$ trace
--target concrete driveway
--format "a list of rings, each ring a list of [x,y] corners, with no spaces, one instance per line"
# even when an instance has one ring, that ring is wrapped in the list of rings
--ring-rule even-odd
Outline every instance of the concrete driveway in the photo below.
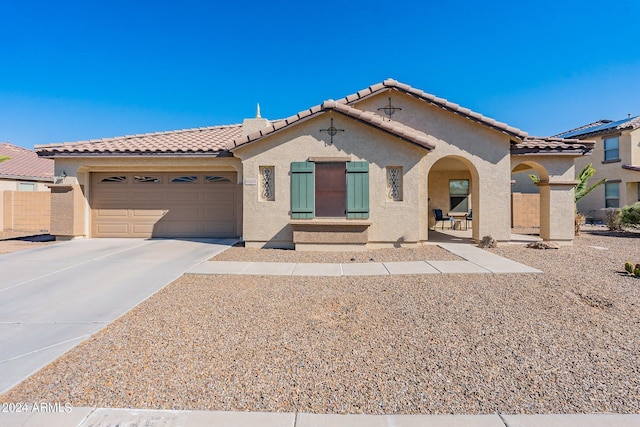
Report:
[[[193,240],[91,239],[64,242],[0,256],[0,393],[4,392],[66,352],[196,265],[234,244],[236,240],[227,239],[223,240],[202,239]]]

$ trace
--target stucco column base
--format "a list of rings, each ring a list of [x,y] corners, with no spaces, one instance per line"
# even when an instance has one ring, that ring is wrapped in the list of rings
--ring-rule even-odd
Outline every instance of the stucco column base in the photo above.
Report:
[[[55,240],[58,241],[68,241],[72,240],[83,239],[87,237],[85,236],[75,236],[59,235],[55,235]]]
[[[68,240],[80,236],[84,236],[84,202],[85,198],[82,187],[77,184],[53,184],[48,186],[51,190],[51,224],[50,233],[55,236],[57,240]]]
[[[538,184],[540,191],[540,237],[545,241],[551,241],[563,246],[571,245],[575,237],[574,225],[575,217],[574,182],[542,182]]]

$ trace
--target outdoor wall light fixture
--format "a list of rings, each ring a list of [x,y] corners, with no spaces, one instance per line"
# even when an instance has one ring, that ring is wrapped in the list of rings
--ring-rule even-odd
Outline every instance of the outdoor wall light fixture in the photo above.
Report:
[[[388,98],[389,103],[385,106],[377,109],[379,110],[377,111],[383,110],[384,114],[388,116],[389,121],[391,121],[391,116],[397,111],[399,111],[403,109],[392,105],[391,101],[391,97]]]
[[[330,136],[330,144],[333,144],[333,137],[339,132],[343,132],[346,130],[342,129],[338,129],[334,126],[333,122],[333,118],[331,118],[330,121],[330,127],[326,129],[320,129],[320,132],[327,132]]]

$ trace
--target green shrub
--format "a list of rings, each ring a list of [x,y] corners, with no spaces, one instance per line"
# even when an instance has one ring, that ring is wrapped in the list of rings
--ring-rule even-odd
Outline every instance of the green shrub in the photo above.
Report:
[[[622,229],[621,218],[621,213],[619,209],[615,208],[608,208],[604,210],[605,221],[608,228],[613,231],[617,231]]]
[[[623,225],[628,226],[632,226],[636,227],[640,226],[640,202],[637,202],[631,206],[626,206],[622,208],[620,216],[620,220]]]

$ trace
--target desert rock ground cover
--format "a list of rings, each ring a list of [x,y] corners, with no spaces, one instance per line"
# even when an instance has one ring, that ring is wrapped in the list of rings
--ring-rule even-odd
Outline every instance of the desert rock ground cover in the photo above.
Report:
[[[493,274],[363,277],[183,276],[126,315],[0,397],[1,401],[24,402],[45,401],[87,406],[188,409],[354,413],[529,413],[640,412],[640,279],[622,274],[624,261],[640,262],[640,234],[611,234],[594,230],[582,233],[573,247],[539,251],[509,244],[491,251],[542,270],[544,274]],[[325,262],[320,253],[314,262]]]

